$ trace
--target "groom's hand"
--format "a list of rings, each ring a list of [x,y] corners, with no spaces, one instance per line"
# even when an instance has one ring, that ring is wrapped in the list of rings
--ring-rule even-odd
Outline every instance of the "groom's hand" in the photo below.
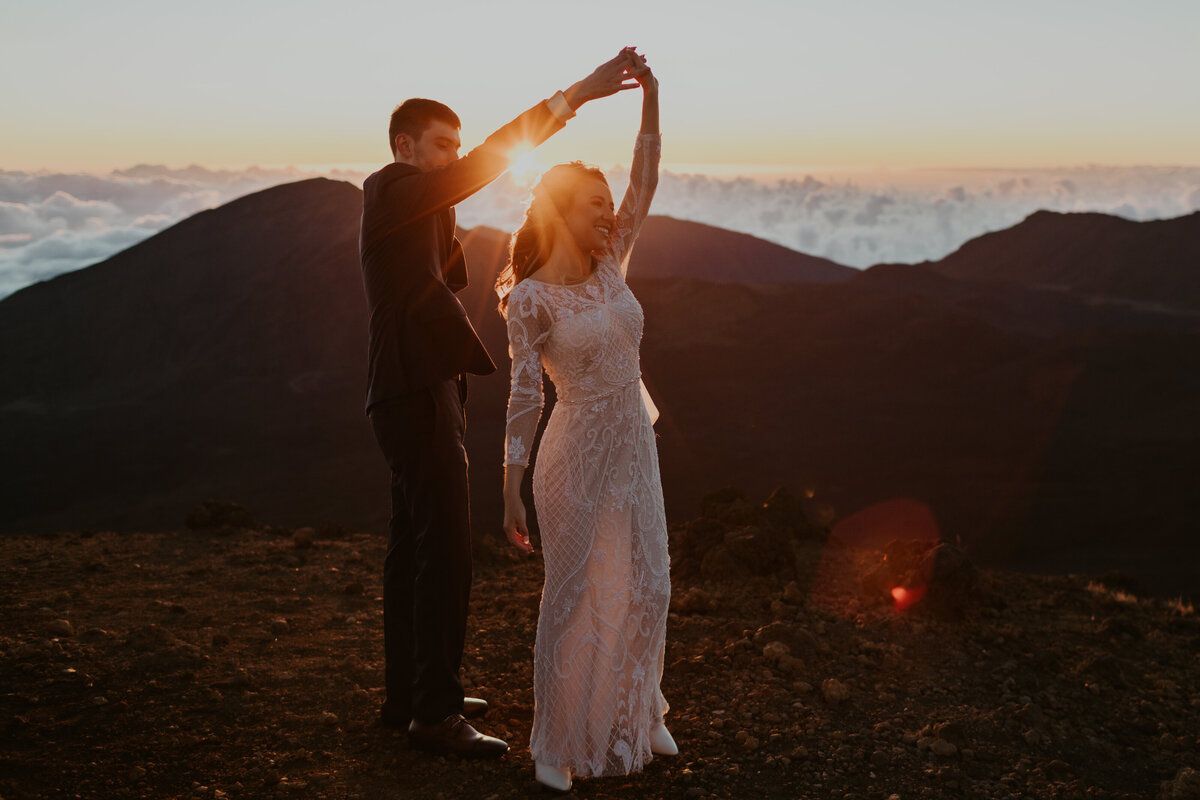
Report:
[[[623,90],[638,88],[640,84],[635,80],[630,80],[633,71],[644,65],[634,47],[626,47],[616,56],[600,65],[588,76],[564,91],[564,96],[572,109],[576,110],[588,101],[609,96]]]

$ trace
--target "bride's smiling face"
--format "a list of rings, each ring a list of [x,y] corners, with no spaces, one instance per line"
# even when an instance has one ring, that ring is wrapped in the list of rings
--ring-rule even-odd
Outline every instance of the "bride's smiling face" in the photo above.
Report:
[[[605,248],[615,227],[614,205],[611,192],[606,182],[598,178],[588,177],[580,183],[568,208],[563,215],[567,228],[579,249],[585,252],[594,252]]]

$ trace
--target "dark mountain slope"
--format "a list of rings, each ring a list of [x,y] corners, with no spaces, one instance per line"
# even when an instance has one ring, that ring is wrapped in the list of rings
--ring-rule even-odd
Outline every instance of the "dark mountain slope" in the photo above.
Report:
[[[733,482],[762,497],[780,480],[813,494],[838,519],[899,500],[925,508],[941,534],[962,540],[987,563],[1018,563],[1028,568],[1128,567],[1165,592],[1193,585],[1198,544],[1190,532],[1200,511],[1200,334],[1194,315],[1095,302],[1068,292],[952,279],[929,267],[880,266],[836,283],[713,283],[679,275],[720,273],[716,256],[706,260],[685,241],[658,246],[656,236],[678,237],[669,224],[648,229],[635,251],[631,285],[646,309],[643,374],[663,413],[658,429],[668,513],[674,519],[692,516],[703,491]],[[361,193],[350,185],[318,180],[277,187],[198,215],[94,267],[27,288],[0,303],[0,530],[174,528],[191,505],[208,496],[244,502],[268,520],[290,525],[332,519],[382,532],[387,512],[387,476],[363,413],[366,326],[356,242]],[[490,287],[505,255],[507,235],[484,228],[463,232],[474,283],[461,296],[501,370],[471,382],[468,430],[474,517],[480,536],[499,530],[502,434],[508,380],[504,328]],[[742,236],[705,228],[706,253],[747,252]],[[668,278],[638,277],[639,257],[659,267]]]
[[[1200,310],[1200,212],[1173,219],[1138,222],[1098,213],[1062,213],[1038,211],[1014,227],[975,238],[942,260],[929,265],[932,269],[954,278],[1018,283],[1066,288],[1081,294],[1124,299]]]

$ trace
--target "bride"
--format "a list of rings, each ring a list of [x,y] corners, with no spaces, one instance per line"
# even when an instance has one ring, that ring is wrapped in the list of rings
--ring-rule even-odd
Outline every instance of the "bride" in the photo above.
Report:
[[[535,643],[534,716],[530,745],[538,780],[553,789],[570,790],[573,775],[583,777],[621,775],[640,770],[655,754],[675,755],[678,749],[662,721],[668,707],[660,689],[670,588],[666,525],[651,406],[640,381],[639,347],[643,326],[643,311],[624,281],[628,258],[656,188],[660,146],[657,81],[642,56],[630,48],[628,73],[643,89],[642,119],[627,192],[617,213],[603,172],[576,162],[550,168],[536,187],[522,227],[512,236],[509,263],[497,282],[513,360],[507,420],[504,489],[506,535],[516,547],[532,553],[520,489],[543,404],[542,367],[556,386],[558,398],[543,435],[532,479],[544,554],[545,578]]]

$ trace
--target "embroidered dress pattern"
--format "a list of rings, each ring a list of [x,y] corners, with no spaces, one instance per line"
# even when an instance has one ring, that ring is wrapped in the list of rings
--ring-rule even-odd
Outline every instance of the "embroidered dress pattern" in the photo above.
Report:
[[[542,371],[554,382],[558,397],[538,449],[532,482],[546,569],[535,644],[534,686],[535,706],[530,746],[533,760],[571,769],[580,777],[627,774],[641,769],[652,758],[648,734],[669,709],[661,690],[670,586],[666,523],[655,435],[641,390],[639,348],[643,330],[643,310],[624,281],[629,254],[646,215],[656,186],[661,144],[658,134],[638,136],[630,178],[609,243],[587,281],[561,286],[526,278],[509,295],[507,319],[512,367],[504,463],[526,466],[543,405]]]

